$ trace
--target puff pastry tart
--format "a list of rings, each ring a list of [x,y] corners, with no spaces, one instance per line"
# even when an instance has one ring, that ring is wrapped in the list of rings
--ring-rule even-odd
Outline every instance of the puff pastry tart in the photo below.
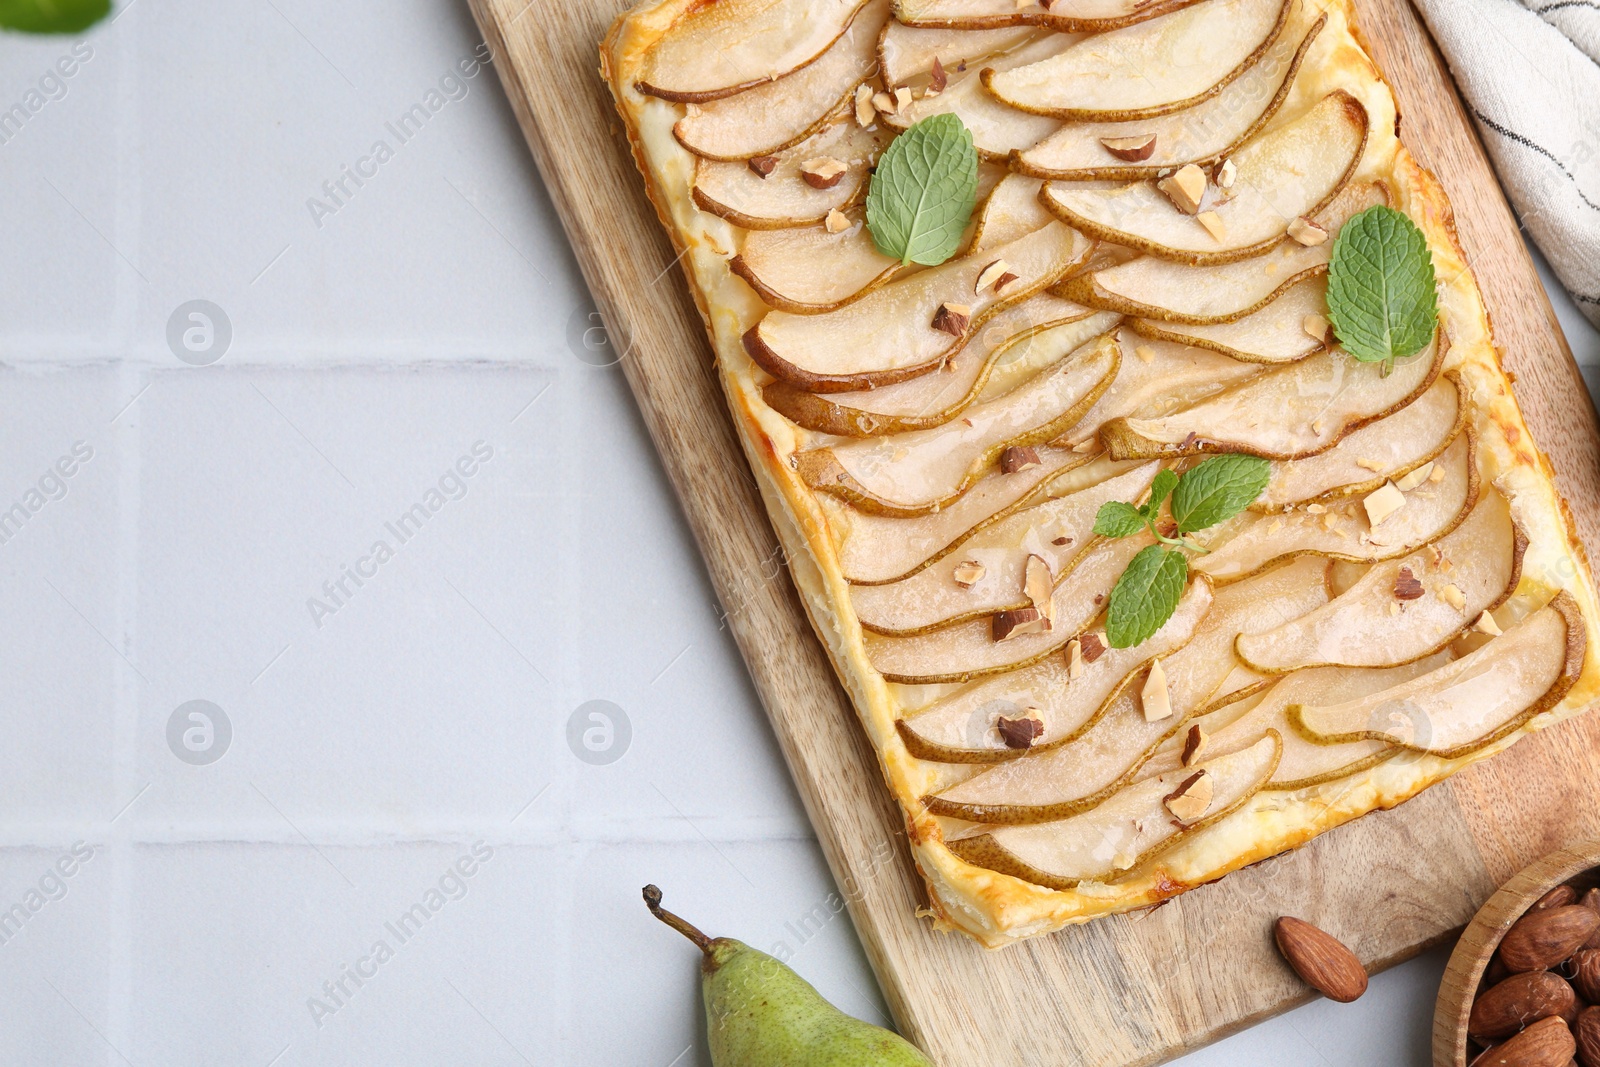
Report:
[[[1523,423],[1440,185],[1400,143],[1394,98],[1362,46],[1346,0],[650,0],[617,21],[600,56],[641,172],[707,322],[727,400],[804,601],[899,801],[936,923],[994,946],[1161,901],[1413,795],[1589,703],[1597,693],[1595,596],[1547,464]],[[1334,308],[1346,227],[1378,216],[1400,220],[1432,267],[1427,333],[1399,359],[1360,359]],[[946,250],[925,256],[887,231],[884,185],[954,146],[971,165],[904,211],[942,195]],[[1220,457],[1249,491],[1206,523],[1183,523],[1213,502],[1196,473]],[[1166,601],[1129,624],[1116,616],[1140,595]]]

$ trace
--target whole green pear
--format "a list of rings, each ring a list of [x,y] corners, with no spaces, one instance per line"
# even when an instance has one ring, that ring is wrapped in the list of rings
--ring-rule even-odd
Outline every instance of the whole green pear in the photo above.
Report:
[[[734,939],[712,938],[661,906],[661,891],[651,884],[643,889],[645,902],[656,917],[691,940],[702,952],[702,988],[713,1067],[932,1067],[931,1061],[898,1035],[842,1013],[783,962]]]

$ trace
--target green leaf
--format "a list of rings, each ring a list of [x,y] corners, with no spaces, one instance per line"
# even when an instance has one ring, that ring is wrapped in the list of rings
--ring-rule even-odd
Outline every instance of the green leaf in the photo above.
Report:
[[[1350,219],[1342,228],[1332,249],[1326,298],[1335,335],[1342,346],[1358,361],[1383,362],[1414,355],[1430,342],[1437,326],[1437,297],[1431,252],[1422,233],[1404,213],[1385,206],[1375,206]]]
[[[1161,505],[1179,483],[1179,477],[1169,469],[1163,468],[1157,474],[1152,482],[1150,498],[1140,511],[1147,519],[1153,519],[1158,515]]]
[[[1140,510],[1128,503],[1116,501],[1108,501],[1102,504],[1097,514],[1093,530],[1097,535],[1114,538],[1123,538],[1137,533],[1145,527],[1145,519]]]
[[[946,113],[923,119],[895,138],[883,154],[871,179],[867,200],[867,225],[878,251],[908,264],[939,265],[955,254],[975,203],[978,175],[978,159],[970,132],[956,115]]]
[[[1182,551],[1151,545],[1140,551],[1129,564],[1112,589],[1108,605],[1106,631],[1109,644],[1114,648],[1133,647],[1145,641],[1171,617],[1182,595],[1188,572],[1187,558]]]
[[[1270,463],[1259,457],[1237,454],[1209,457],[1183,475],[1172,495],[1171,511],[1180,534],[1195,532],[1224,522],[1250,505],[1264,489],[1270,476]]]
[[[111,11],[111,0],[0,0],[0,27],[31,33],[76,33],[86,29],[106,16]]]

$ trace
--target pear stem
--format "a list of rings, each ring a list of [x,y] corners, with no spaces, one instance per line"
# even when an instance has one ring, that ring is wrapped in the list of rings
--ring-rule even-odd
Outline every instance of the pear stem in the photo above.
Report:
[[[659,888],[652,884],[644,887],[642,897],[653,915],[668,926],[679,932],[694,943],[702,952],[709,956],[711,949],[711,939],[694,926],[675,914],[661,907],[662,892]]]

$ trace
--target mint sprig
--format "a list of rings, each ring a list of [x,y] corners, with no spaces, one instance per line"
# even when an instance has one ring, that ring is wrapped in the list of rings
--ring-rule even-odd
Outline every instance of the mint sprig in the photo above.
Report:
[[[1424,234],[1403,212],[1384,206],[1375,206],[1349,219],[1340,230],[1331,254],[1326,297],[1334,333],[1342,347],[1359,361],[1385,363],[1385,372],[1394,360],[1409,357],[1428,345],[1434,334],[1438,317],[1434,265]]]
[[[1233,454],[1210,457],[1180,476],[1164,468],[1154,478],[1148,500],[1140,506],[1118,501],[1106,501],[1097,512],[1094,533],[1117,539],[1147,530],[1161,543],[1143,548],[1131,561],[1112,589],[1107,608],[1106,633],[1111,648],[1128,648],[1140,644],[1156,632],[1174,613],[1188,577],[1188,559],[1183,550],[1206,551],[1185,536],[1227,521],[1248,507],[1264,490],[1270,475],[1270,464],[1259,457]],[[1174,537],[1157,527],[1161,506],[1169,498]]]
[[[978,159],[971,133],[955,114],[940,114],[921,120],[895,138],[883,154],[870,181],[867,199],[866,224],[879,251],[906,264],[939,265],[954,255],[975,205],[978,176]]]
[[[111,8],[111,0],[0,0],[0,28],[32,33],[76,33],[86,29],[107,15]]]

